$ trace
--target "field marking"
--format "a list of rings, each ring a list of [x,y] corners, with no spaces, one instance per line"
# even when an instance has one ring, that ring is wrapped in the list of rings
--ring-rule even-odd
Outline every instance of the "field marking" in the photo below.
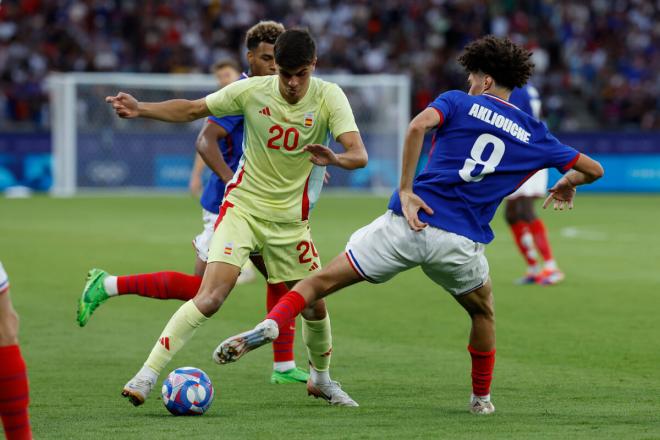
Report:
[[[585,230],[577,227],[565,227],[560,230],[561,236],[569,238],[574,238],[586,240],[591,241],[605,241],[609,239],[608,234],[601,232]]]
[[[647,241],[650,237],[640,234],[628,233],[624,233],[612,235],[605,232],[579,227],[572,226],[570,227],[565,227],[560,229],[560,236],[572,239],[579,239],[589,241],[599,241],[634,242]]]

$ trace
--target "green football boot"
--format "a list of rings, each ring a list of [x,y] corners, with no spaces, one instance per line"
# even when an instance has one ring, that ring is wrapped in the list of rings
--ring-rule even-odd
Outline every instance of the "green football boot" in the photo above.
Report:
[[[96,308],[106,301],[109,297],[104,287],[104,279],[109,275],[106,271],[94,268],[88,272],[86,283],[78,304],[77,317],[77,321],[80,327],[85,326],[88,322]]]
[[[271,384],[278,384],[301,383],[306,383],[310,376],[308,372],[301,368],[297,367],[292,369],[291,369],[284,372],[280,372],[273,370],[270,381]]]

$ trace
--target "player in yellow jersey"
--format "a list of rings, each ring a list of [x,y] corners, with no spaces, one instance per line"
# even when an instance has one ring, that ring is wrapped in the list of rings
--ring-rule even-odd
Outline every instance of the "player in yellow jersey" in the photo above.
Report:
[[[247,78],[199,100],[173,100],[157,103],[143,103],[124,93],[106,99],[121,118],[143,117],[170,122],[186,122],[212,115],[219,116],[241,114],[245,117],[244,154],[237,172],[227,187],[209,252],[208,263],[199,292],[173,315],[156,343],[143,367],[121,392],[136,406],[143,403],[164,367],[192,336],[197,328],[219,309],[233,287],[243,265],[251,252],[258,251],[264,258],[270,282],[285,282],[289,285],[319,270],[321,266],[308,226],[309,200],[321,187],[325,166],[331,165],[350,170],[366,166],[367,154],[346,96],[338,86],[311,76],[316,64],[316,46],[308,31],[293,29],[280,34],[274,47],[278,76]],[[329,365],[332,348],[329,318],[323,300],[303,312],[303,337],[310,361],[310,378],[307,387],[309,393],[336,405],[358,406],[329,375]],[[330,133],[346,150],[338,155],[327,147]]]

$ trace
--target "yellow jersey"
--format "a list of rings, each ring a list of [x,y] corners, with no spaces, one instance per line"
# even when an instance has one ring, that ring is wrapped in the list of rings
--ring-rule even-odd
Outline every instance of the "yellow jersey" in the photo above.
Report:
[[[358,131],[350,105],[344,93],[338,85],[312,77],[306,95],[297,104],[289,104],[280,94],[278,75],[249,78],[235,82],[206,97],[206,104],[212,114],[218,116],[242,114],[244,118],[243,155],[233,178],[226,186],[224,200],[240,207],[256,217],[276,222],[286,222],[307,220],[311,202],[317,198],[323,183],[325,167],[315,167],[309,160],[310,154],[301,150],[306,144],[322,144],[327,146],[331,135],[335,138],[346,132]]]

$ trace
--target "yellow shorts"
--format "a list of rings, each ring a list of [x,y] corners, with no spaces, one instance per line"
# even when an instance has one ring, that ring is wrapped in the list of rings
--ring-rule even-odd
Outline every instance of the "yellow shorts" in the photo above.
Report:
[[[284,223],[271,222],[254,216],[225,200],[221,209],[209,249],[208,262],[222,262],[241,267],[245,264],[251,253],[257,252],[262,255],[269,275],[268,282],[273,283],[300,280],[321,269],[320,259],[312,241],[310,228],[307,221],[300,221]]]

